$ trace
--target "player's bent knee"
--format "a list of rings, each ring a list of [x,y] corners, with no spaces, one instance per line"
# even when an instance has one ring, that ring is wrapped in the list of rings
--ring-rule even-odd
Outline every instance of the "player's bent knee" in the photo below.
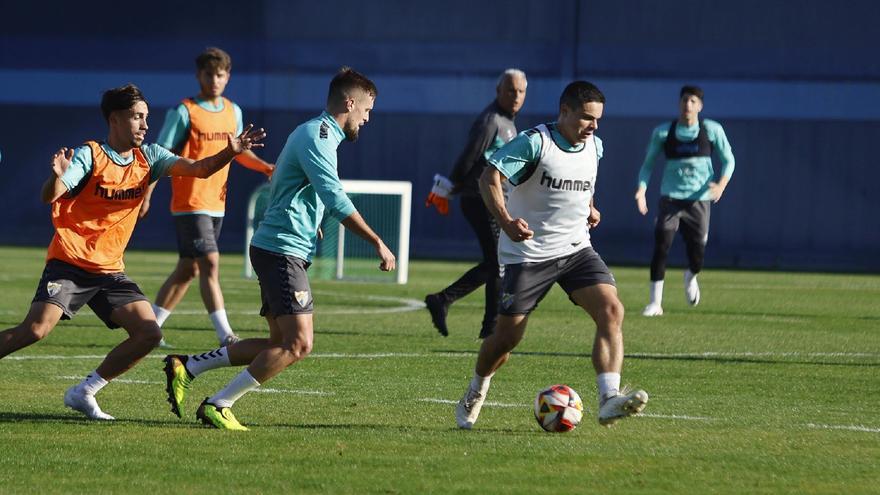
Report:
[[[25,327],[25,336],[28,341],[33,342],[37,342],[45,338],[51,332],[54,327],[54,325],[44,322],[33,322]]]
[[[152,348],[158,347],[163,337],[162,331],[157,325],[153,324],[142,328],[137,331],[132,333],[132,337],[145,346]]]
[[[303,359],[311,353],[312,347],[311,343],[307,342],[300,342],[298,341],[284,346],[284,350],[289,356],[290,364],[294,363]]]
[[[625,310],[623,305],[619,300],[615,299],[606,302],[602,308],[600,315],[600,319],[605,323],[615,328],[619,328],[622,324],[624,318]]]

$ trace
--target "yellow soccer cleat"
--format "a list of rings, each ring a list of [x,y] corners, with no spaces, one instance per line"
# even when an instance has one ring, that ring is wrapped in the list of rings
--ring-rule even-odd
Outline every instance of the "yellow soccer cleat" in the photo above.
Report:
[[[168,355],[163,360],[165,363],[164,371],[166,376],[166,386],[167,400],[171,405],[171,412],[182,418],[181,407],[189,390],[194,377],[190,374],[185,365],[189,357],[182,355]]]
[[[201,404],[197,410],[196,417],[204,424],[210,427],[220,429],[240,431],[248,431],[248,428],[240,424],[233,414],[230,408],[226,407],[218,407],[208,402],[208,397]]]

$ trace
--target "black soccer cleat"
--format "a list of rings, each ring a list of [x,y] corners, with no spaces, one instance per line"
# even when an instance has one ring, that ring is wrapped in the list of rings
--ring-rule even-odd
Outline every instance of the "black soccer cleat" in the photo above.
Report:
[[[426,296],[424,301],[431,315],[433,325],[441,335],[445,337],[448,336],[448,329],[446,323],[446,318],[449,305],[445,302],[440,294],[430,294]]]

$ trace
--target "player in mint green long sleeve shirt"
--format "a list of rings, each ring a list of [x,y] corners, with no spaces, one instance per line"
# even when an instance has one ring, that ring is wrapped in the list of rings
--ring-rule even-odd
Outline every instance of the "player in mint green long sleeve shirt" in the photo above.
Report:
[[[699,120],[699,114],[703,107],[703,91],[695,86],[684,86],[680,93],[680,117],[676,120],[659,126],[654,129],[643,164],[639,173],[638,186],[635,196],[638,210],[644,215],[648,212],[645,194],[657,156],[662,152],[666,159],[661,184],[661,195],[655,227],[655,242],[651,265],[650,301],[643,312],[644,316],[662,316],[662,294],[668,254],[676,232],[680,230],[685,243],[689,266],[684,275],[686,300],[693,306],[700,302],[700,292],[696,276],[702,270],[708,233],[711,204],[720,200],[735,168],[735,162],[731,147],[720,124],[711,120]],[[716,182],[712,161],[713,152],[720,158],[721,172]]]
[[[325,209],[348,229],[374,246],[383,272],[395,269],[396,258],[360,215],[344,192],[337,171],[337,148],[343,140],[356,141],[360,128],[368,122],[377,92],[375,83],[349,68],[342,68],[331,81],[326,109],[321,115],[297,127],[290,135],[276,163],[266,213],[251,242],[250,259],[259,280],[262,306],[260,312],[266,319],[269,329],[268,337],[246,339],[210,352],[191,356],[175,355],[166,357],[167,393],[173,411],[179,411],[191,383],[200,373],[221,367],[248,365],[227,386],[201,403],[196,415],[205,424],[219,429],[246,430],[231,413],[235,401],[310,354],[313,343],[313,301],[307,271]]]

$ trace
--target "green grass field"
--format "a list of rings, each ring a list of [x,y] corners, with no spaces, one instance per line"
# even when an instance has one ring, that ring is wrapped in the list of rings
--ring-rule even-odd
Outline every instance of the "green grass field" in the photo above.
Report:
[[[454,305],[450,313],[450,338],[439,337],[420,299],[455,279],[468,265],[460,263],[413,261],[408,286],[314,281],[316,334],[313,354],[235,405],[236,416],[252,430],[243,434],[202,428],[193,417],[198,402],[226,383],[239,369],[220,369],[198,377],[183,420],[173,417],[165,401],[160,349],[97,395],[103,409],[119,419],[112,423],[91,423],[62,405],[63,391],[93,369],[123,334],[108,330],[87,310],[59,326],[47,339],[0,361],[0,493],[700,493],[880,493],[880,276],[782,273],[708,270],[701,277],[703,301],[696,309],[685,305],[679,269],[668,274],[663,318],[650,319],[639,316],[647,295],[647,268],[614,269],[626,309],[624,382],[644,388],[652,395],[645,414],[607,429],[596,424],[595,382],[589,356],[594,325],[556,287],[533,315],[526,337],[508,364],[496,375],[480,420],[471,432],[456,429],[452,409],[472,376],[483,297],[476,293]],[[28,308],[43,266],[44,250],[4,248],[0,250],[0,324],[5,328],[18,324]],[[588,410],[580,427],[568,434],[547,434],[537,426],[530,409],[536,391],[553,383],[566,383],[579,391]],[[224,255],[222,281],[231,323],[242,337],[267,335],[266,324],[260,319],[258,283],[241,278],[241,256]],[[166,337],[179,353],[214,349],[214,335],[195,286],[166,325]],[[134,252],[127,255],[128,273],[151,298],[176,261],[172,253]]]

